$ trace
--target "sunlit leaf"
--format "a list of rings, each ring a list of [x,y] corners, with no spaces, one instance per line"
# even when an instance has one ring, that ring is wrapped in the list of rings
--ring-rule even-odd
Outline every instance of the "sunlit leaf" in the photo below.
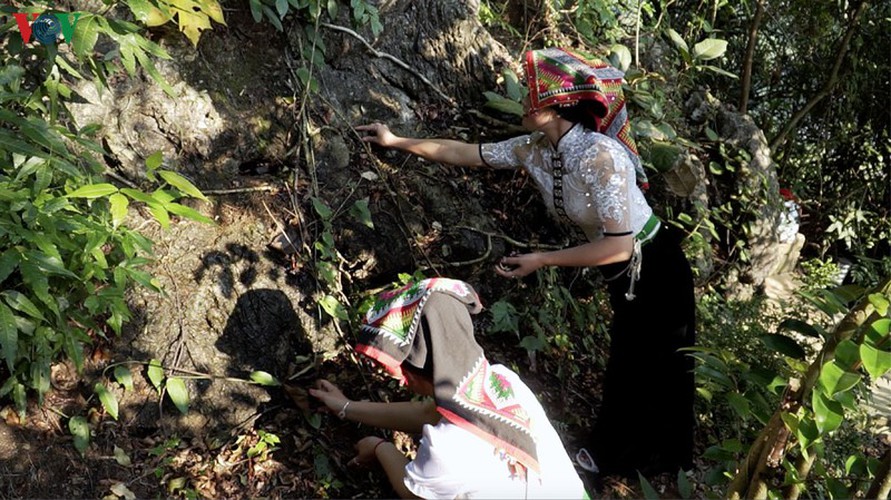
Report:
[[[156,389],[160,392],[162,388],[162,383],[165,377],[164,370],[161,365],[160,361],[156,359],[152,359],[149,363],[147,370],[147,375],[150,381]]]
[[[277,379],[277,378],[267,372],[263,371],[255,371],[250,374],[250,379],[256,383],[265,386],[280,386],[281,384]]]
[[[834,360],[825,364],[821,371],[819,379],[819,384],[827,396],[831,397],[840,392],[848,391],[859,383],[861,376],[855,373],[844,371]]]
[[[891,369],[891,352],[880,350],[864,342],[859,348],[860,358],[865,368],[873,381],[877,380]]]
[[[722,56],[726,51],[728,43],[726,40],[714,39],[706,39],[696,44],[693,49],[693,58],[698,60],[705,61],[714,59]]]
[[[115,396],[111,394],[103,383],[97,383],[94,387],[94,391],[98,396],[100,401],[108,414],[117,421],[118,415],[118,402]]]
[[[105,183],[98,184],[95,184],[83,186],[70,193],[66,194],[69,198],[83,198],[92,199],[107,196],[118,191],[118,188],[111,184]]]
[[[876,308],[876,312],[880,315],[883,316],[887,315],[889,307],[889,301],[887,297],[879,293],[869,294],[869,302]]]
[[[679,33],[672,29],[668,29],[667,33],[670,39],[678,49],[682,51],[685,54],[689,53],[689,48],[687,44],[680,35]]]
[[[124,386],[127,391],[133,391],[134,389],[133,381],[131,372],[129,368],[123,365],[117,365],[114,370],[114,375],[117,382]]]
[[[818,430],[821,434],[831,432],[840,426],[844,417],[844,411],[840,403],[830,399],[821,391],[814,391],[812,394],[812,404],[814,412],[816,425]]]
[[[110,210],[114,227],[118,227],[124,220],[126,218],[129,204],[128,198],[120,193],[114,193],[109,198],[110,206]]]
[[[327,295],[320,300],[320,304],[322,307],[331,317],[342,320],[347,320],[349,316],[345,308],[336,298],[331,295]]]
[[[188,413],[189,407],[189,395],[188,390],[183,379],[176,377],[169,377],[166,382],[166,389],[170,398],[181,413],[184,414]]]
[[[192,197],[207,201],[206,196],[188,180],[186,178],[175,172],[167,170],[161,170],[157,172],[164,180],[181,192]]]

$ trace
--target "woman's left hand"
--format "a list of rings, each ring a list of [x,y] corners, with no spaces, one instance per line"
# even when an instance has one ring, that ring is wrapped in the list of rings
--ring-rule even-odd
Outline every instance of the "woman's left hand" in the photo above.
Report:
[[[521,278],[544,266],[540,253],[532,253],[514,256],[503,257],[495,268],[496,273],[507,278]]]
[[[367,436],[356,443],[355,448],[358,454],[349,462],[356,465],[370,465],[377,461],[375,454],[376,447],[381,443],[385,441],[384,439],[376,436]]]

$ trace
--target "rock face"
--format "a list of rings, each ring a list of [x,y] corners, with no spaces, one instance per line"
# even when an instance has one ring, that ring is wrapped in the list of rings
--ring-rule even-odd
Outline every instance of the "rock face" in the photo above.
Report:
[[[386,121],[406,133],[419,133],[428,120],[452,120],[460,112],[454,103],[479,104],[483,91],[493,89],[499,69],[510,62],[509,54],[477,22],[477,2],[409,0],[379,4],[384,31],[376,41],[364,30],[361,35],[391,57],[373,53],[357,37],[333,25],[319,30],[326,47],[324,66],[314,68],[320,90],[302,107],[302,91],[294,70],[299,69],[303,26],[279,35],[269,24],[255,24],[247,11],[227,12],[227,26],[204,34],[197,52],[176,32],[159,40],[174,58],[156,64],[177,95],[171,98],[149,78],[124,79],[99,93],[90,82],[77,89],[84,100],[70,107],[78,126],[101,122],[112,169],[132,182],[146,186],[143,160],[156,151],[164,153],[165,167],[179,170],[203,190],[244,190],[261,183],[273,191],[224,194],[193,206],[217,221],[216,226],[178,220],[163,231],[143,213],[131,213],[130,223],[156,242],[149,270],[164,288],[162,295],[136,288],[129,298],[135,316],[126,328],[113,361],[159,359],[167,376],[184,375],[173,367],[207,376],[188,380],[192,411],[183,416],[170,404],[156,405],[157,394],[137,369],[137,391],[121,392],[121,418],[130,424],[196,434],[229,429],[251,419],[263,405],[281,396],[280,391],[230,379],[246,379],[252,371],[263,370],[283,379],[293,372],[296,357],[336,351],[340,337],[318,300],[340,286],[381,286],[428,263],[433,241],[445,237],[442,228],[462,223],[489,231],[494,226],[485,191],[475,184],[466,189],[445,178],[429,176],[427,166],[409,176],[372,158],[379,153],[360,143],[350,126],[373,120]],[[453,260],[475,257],[492,250],[482,235],[464,232],[442,245]],[[289,258],[265,248],[284,224],[290,224],[299,251]],[[324,269],[314,267],[327,232],[336,254],[328,259],[342,272],[334,285],[322,278]],[[369,204],[373,230],[348,213],[361,198]],[[316,204],[326,205],[333,214],[323,218]],[[386,161],[403,158],[393,152],[381,155]],[[298,121],[301,110],[309,120]]]
[[[734,272],[737,276],[727,279],[730,293],[741,298],[749,296],[757,289],[763,286],[765,280],[773,271],[780,256],[780,243],[777,230],[783,205],[780,195],[776,169],[771,157],[768,143],[764,134],[747,115],[743,115],[717,101],[706,92],[693,94],[685,105],[690,120],[696,124],[710,119],[716,121],[721,143],[746,153],[748,159],[735,175],[735,184],[732,188],[733,195],[739,197],[741,206],[746,212],[747,237],[746,246],[749,256],[749,263],[745,268]]]

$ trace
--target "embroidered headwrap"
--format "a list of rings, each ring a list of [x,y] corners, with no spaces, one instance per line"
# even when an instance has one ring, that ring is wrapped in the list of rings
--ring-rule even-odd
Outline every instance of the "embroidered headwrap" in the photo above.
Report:
[[[381,294],[367,314],[360,332],[356,350],[380,362],[395,376],[404,380],[401,363],[407,363],[421,370],[432,370],[435,403],[438,411],[448,421],[469,431],[490,443],[512,462],[540,473],[531,418],[517,398],[509,376],[500,365],[491,366],[475,339],[470,315],[482,311],[478,296],[471,286],[461,281],[442,278],[435,278],[412,283],[399,289]]]
[[[590,108],[598,127],[597,131],[617,140],[625,147],[633,163],[639,183],[646,186],[647,176],[641,164],[636,144],[632,136],[622,85],[624,73],[600,59],[588,54],[561,48],[548,48],[526,52],[524,69],[528,85],[531,111],[553,106],[572,106],[582,101],[598,103]]]

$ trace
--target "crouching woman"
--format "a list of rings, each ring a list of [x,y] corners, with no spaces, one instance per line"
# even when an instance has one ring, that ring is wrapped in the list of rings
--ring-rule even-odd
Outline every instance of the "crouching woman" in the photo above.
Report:
[[[421,438],[415,459],[410,461],[390,442],[378,437],[366,437],[358,442],[355,462],[365,464],[380,463],[397,493],[404,498],[587,498],[586,492],[560,439],[535,396],[514,372],[502,365],[491,364],[475,340],[470,314],[482,310],[474,290],[464,282],[435,277],[381,295],[366,315],[356,349],[382,365],[392,375],[405,383],[410,391],[433,399],[426,401],[383,403],[350,400],[333,384],[323,380],[309,392],[342,418],[369,425],[419,434]]]

